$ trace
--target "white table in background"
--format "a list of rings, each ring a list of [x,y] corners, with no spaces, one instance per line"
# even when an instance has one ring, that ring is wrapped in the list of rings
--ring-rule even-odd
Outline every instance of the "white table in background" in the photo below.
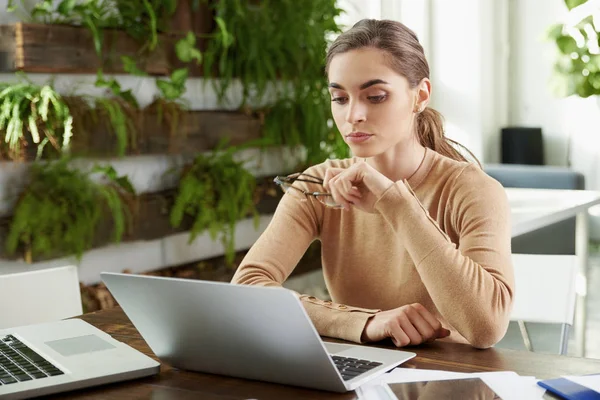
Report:
[[[589,238],[587,210],[591,207],[600,203],[600,191],[575,190],[537,189],[505,188],[511,209],[512,237],[516,237],[572,217],[576,217],[576,253],[578,260],[578,291],[576,312],[574,325],[578,355],[585,356],[586,321],[588,262],[588,246]]]

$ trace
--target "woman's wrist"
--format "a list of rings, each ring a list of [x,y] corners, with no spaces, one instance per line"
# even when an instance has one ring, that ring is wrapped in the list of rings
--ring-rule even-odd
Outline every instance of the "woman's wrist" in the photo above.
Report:
[[[368,176],[368,181],[366,182],[368,187],[371,192],[375,197],[377,199],[381,198],[386,191],[392,186],[394,185],[394,182],[385,176],[379,173],[369,173]]]

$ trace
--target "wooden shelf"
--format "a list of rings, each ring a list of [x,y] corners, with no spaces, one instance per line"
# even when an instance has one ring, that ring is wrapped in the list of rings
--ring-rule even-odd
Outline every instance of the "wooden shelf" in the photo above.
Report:
[[[258,118],[234,111],[185,111],[181,113],[176,131],[171,134],[171,128],[164,117],[161,120],[156,112],[145,109],[135,117],[136,132],[134,141],[129,138],[125,155],[143,155],[174,154],[191,155],[206,151],[213,150],[222,139],[228,139],[228,145],[239,145],[254,140],[260,139],[262,135],[262,124]],[[71,153],[76,156],[93,158],[118,157],[118,141],[107,117],[103,116],[92,116],[90,111],[88,123],[92,128],[87,131],[78,131],[76,125],[71,144]],[[35,160],[37,153],[37,146],[32,143],[27,133],[28,142],[24,148],[18,160],[29,161]],[[7,154],[8,150],[3,148],[6,144],[0,144],[0,153]]]
[[[92,35],[87,28],[74,26],[30,23],[19,22],[14,24],[0,26],[0,73],[20,71],[31,73],[47,73],[96,74],[97,70],[102,66],[104,73],[120,74],[124,73],[121,57],[128,56],[137,61],[140,69],[151,75],[168,75],[174,69],[182,66],[175,53],[175,43],[182,38],[183,34],[160,34],[157,48],[149,55],[140,54],[140,44],[123,31],[108,29],[104,30],[103,59],[97,56]],[[202,68],[188,63],[190,76],[202,76]],[[198,44],[201,51],[205,49],[206,40],[199,40]],[[211,26],[207,23],[207,30]]]

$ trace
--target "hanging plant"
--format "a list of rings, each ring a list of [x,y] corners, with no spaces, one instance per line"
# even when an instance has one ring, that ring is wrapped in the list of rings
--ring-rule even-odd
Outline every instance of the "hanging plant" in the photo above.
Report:
[[[178,191],[170,216],[172,227],[179,227],[187,216],[192,219],[189,242],[192,243],[201,232],[208,230],[210,237],[214,240],[220,239],[225,249],[226,260],[231,264],[235,255],[235,247],[234,238],[236,225],[238,221],[251,215],[255,216],[255,224],[258,225],[258,214],[255,207],[254,192],[256,185],[256,178],[244,168],[243,163],[235,160],[234,155],[236,150],[233,146],[225,149],[222,143],[213,153],[198,155],[193,162],[183,170],[180,179]]]
[[[213,83],[222,102],[228,102],[224,95],[235,79],[241,81],[243,92],[242,108],[251,107],[257,108],[256,104],[267,103],[265,107],[258,107],[265,120],[264,134],[267,143],[274,145],[305,146],[308,165],[331,157],[348,157],[348,149],[335,129],[330,114],[330,105],[323,68],[328,38],[341,31],[334,19],[343,11],[337,7],[335,0],[305,0],[300,8],[297,2],[276,0],[253,1],[249,0],[222,0],[211,3],[215,13],[216,28],[204,54],[204,75],[214,77]]]
[[[72,152],[82,156],[91,156],[104,155],[108,152],[114,151],[118,156],[124,156],[129,152],[135,152],[137,148],[137,136],[139,129],[139,110],[123,99],[115,96],[101,97],[82,95],[63,96],[64,102],[68,106],[73,119],[73,130],[78,133],[72,143]],[[113,143],[110,136],[114,137],[114,147],[108,148]]]
[[[60,95],[49,85],[39,86],[29,82],[16,83],[18,84],[0,83],[0,132],[3,138],[0,148],[0,154],[13,160],[23,160],[28,146],[34,146],[37,159],[44,155],[51,157],[69,151],[72,133],[73,120],[69,108]]]
[[[46,163],[36,163],[31,166],[29,183],[17,201],[6,242],[7,253],[13,254],[20,249],[25,252],[25,259],[29,262],[38,257],[49,257],[75,254],[79,259],[84,252],[92,247],[97,227],[106,209],[113,223],[113,241],[120,242],[127,227],[131,222],[131,199],[135,193],[127,177],[119,177],[112,167],[97,167],[88,172],[81,171],[70,166],[66,158],[56,162]],[[95,173],[100,173],[104,176],[105,182],[95,182],[90,175]]]

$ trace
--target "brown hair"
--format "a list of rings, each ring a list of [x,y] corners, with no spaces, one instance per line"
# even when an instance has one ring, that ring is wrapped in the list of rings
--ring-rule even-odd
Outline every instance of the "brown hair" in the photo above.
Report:
[[[415,33],[403,24],[397,21],[385,20],[363,19],[355,24],[351,29],[339,35],[328,50],[326,60],[326,72],[334,56],[353,50],[368,47],[380,49],[386,52],[391,66],[395,71],[407,79],[411,88],[415,88],[424,78],[429,78],[429,66],[422,47]],[[466,147],[444,135],[443,118],[439,112],[428,106],[416,116],[416,131],[420,144],[450,158],[460,161],[468,161],[457,149],[458,147],[464,150],[479,163],[477,159]]]

